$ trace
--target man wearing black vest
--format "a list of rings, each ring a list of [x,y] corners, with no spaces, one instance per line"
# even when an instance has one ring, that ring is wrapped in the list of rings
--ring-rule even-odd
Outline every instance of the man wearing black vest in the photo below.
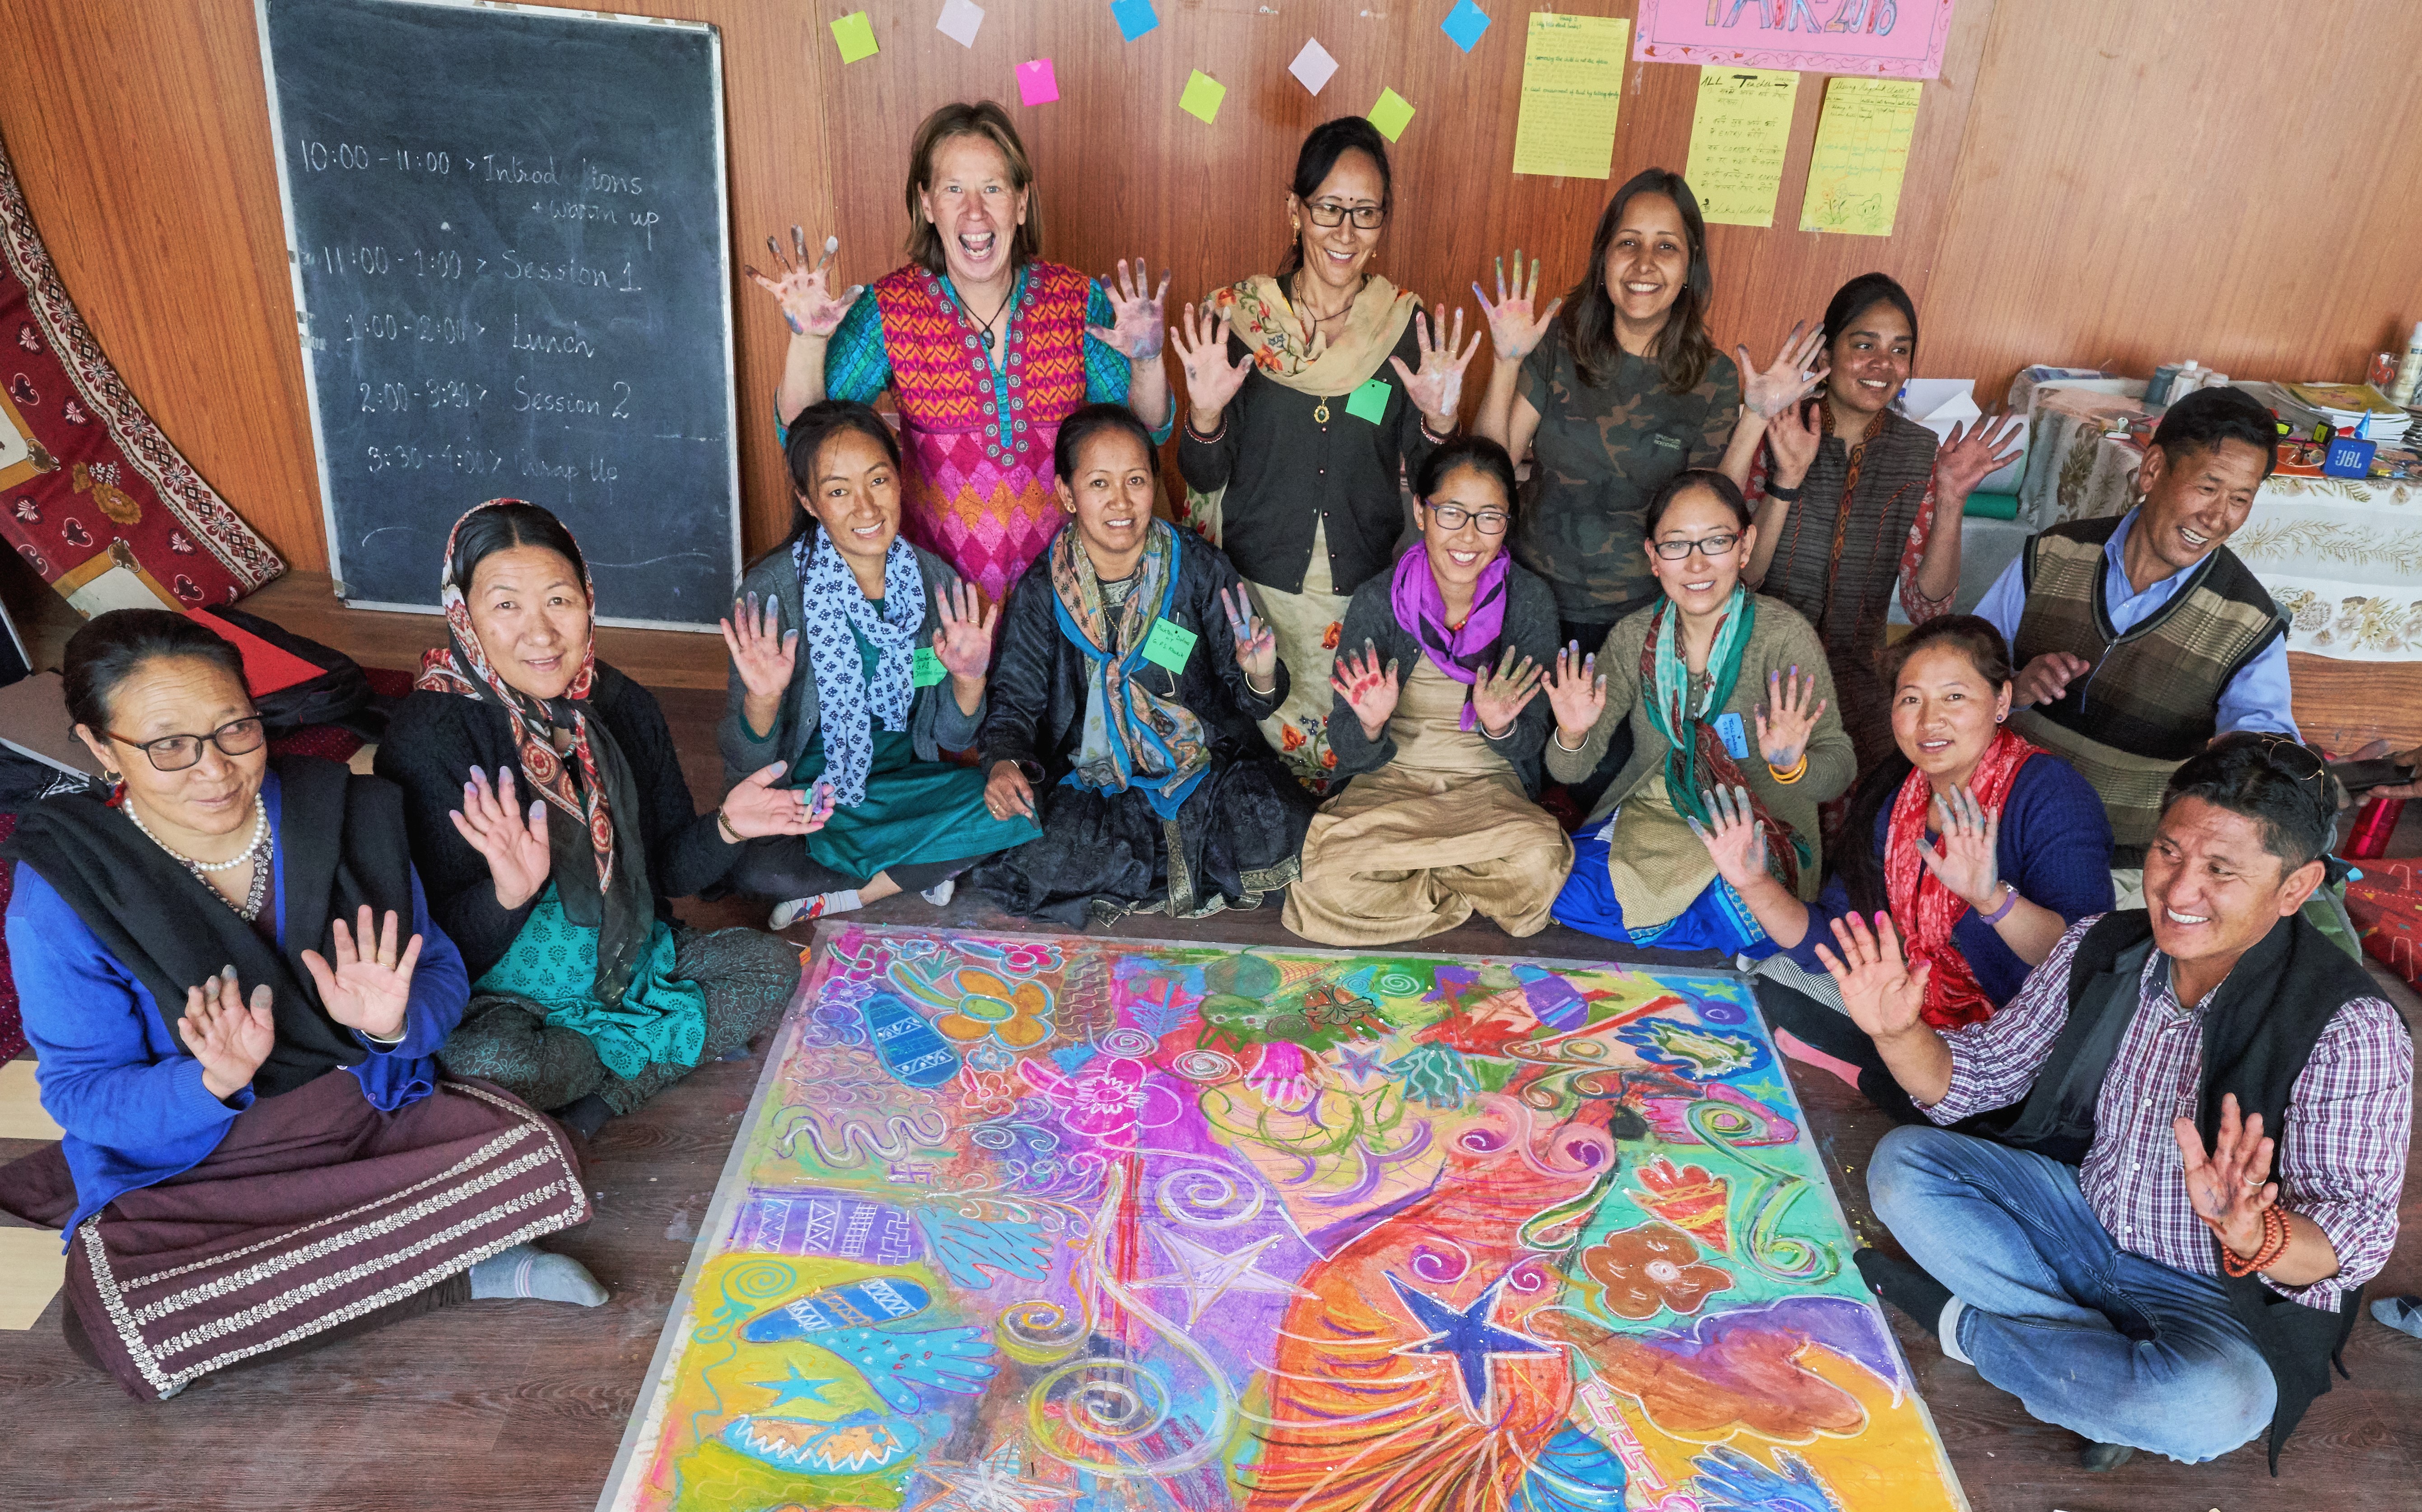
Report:
[[[1870,1199],[1916,1264],[1861,1250],[1856,1260],[1868,1284],[2038,1418],[2084,1434],[2089,1468],[2110,1469],[2139,1447],[2195,1463],[2231,1451],[2271,1426],[2271,1464],[2312,1398],[2329,1390],[2328,1366],[2354,1321],[2362,1289],[2393,1250],[2412,1117],[2412,1051],[2406,1026],[2363,971],[2298,912],[2323,878],[2336,802],[2318,756],[2280,736],[2238,732],[2182,764],[2168,785],[2146,862],[2147,905],[2078,921],[2008,1004],[1985,1022],[1939,1032],[1918,1016],[1927,968],[1908,969],[1890,926],[1833,925],[1841,953],[1825,953],[1848,1008],[1917,1106],[1938,1126],[1985,1114],[1991,1140],[1921,1126],[1895,1129],[1870,1161]]]

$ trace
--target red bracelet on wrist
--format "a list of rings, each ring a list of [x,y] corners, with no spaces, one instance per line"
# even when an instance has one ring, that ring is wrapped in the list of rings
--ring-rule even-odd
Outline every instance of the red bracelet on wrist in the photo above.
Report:
[[[2285,1210],[2274,1205],[2262,1212],[2264,1235],[2262,1242],[2253,1256],[2241,1259],[2224,1244],[2222,1259],[2224,1269],[2230,1277],[2241,1277],[2264,1271],[2283,1255],[2289,1246],[2292,1236]]]

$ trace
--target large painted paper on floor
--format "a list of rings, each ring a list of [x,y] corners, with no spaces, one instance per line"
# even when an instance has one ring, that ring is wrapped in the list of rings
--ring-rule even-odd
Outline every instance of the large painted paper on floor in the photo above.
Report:
[[[1746,986],[1719,973],[827,926],[724,1176],[602,1506],[623,1512],[755,1512],[827,1506],[953,1512],[1860,1512],[1966,1506],[1882,1315],[1857,1282],[1843,1221]]]
[[[1955,0],[1639,0],[1635,60],[1927,80],[1940,77]]]

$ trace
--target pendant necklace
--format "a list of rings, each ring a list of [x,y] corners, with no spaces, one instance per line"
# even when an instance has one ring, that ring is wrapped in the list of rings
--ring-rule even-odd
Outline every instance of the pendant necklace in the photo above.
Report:
[[[1350,312],[1354,301],[1350,298],[1345,308],[1330,314],[1321,314],[1303,295],[1302,275],[1299,271],[1295,278],[1294,302],[1298,311],[1309,317],[1306,332],[1306,351],[1308,355],[1313,341],[1317,339],[1320,324]],[[1317,397],[1313,416],[1316,424],[1326,426],[1330,418],[1329,396]],[[1362,286],[1359,286],[1354,298],[1358,299]],[[1368,277],[1366,274],[1363,286],[1367,286]]]

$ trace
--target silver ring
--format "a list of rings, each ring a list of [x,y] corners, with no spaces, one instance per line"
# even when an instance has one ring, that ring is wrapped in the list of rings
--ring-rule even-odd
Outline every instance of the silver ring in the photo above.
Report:
[[[2253,1189],[2257,1189],[2266,1184],[2266,1178],[2258,1176],[2242,1178],[2246,1187]]]

